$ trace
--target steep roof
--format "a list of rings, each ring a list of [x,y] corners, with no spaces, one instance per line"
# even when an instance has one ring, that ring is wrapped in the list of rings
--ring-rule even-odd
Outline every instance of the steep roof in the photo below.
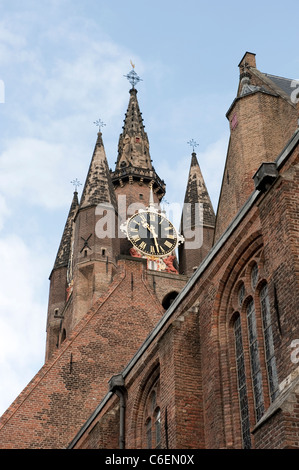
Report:
[[[116,207],[116,197],[112,183],[108,164],[102,138],[102,133],[98,131],[98,136],[90,165],[83,190],[80,203],[80,209],[92,205],[96,205],[100,203],[105,203],[112,204],[115,209]]]
[[[110,174],[115,187],[121,186],[125,183],[135,181],[147,184],[152,184],[155,193],[160,200],[165,195],[165,183],[157,174],[153,166],[149,150],[149,140],[143,124],[143,120],[137,97],[137,91],[134,87],[129,90],[130,96],[127,110],[124,121],[123,130],[119,137],[118,150],[118,155],[115,170]]]
[[[79,205],[78,198],[78,194],[75,190],[73,197],[66,222],[61,240],[55,261],[54,265],[54,269],[68,265],[70,255],[72,238],[73,228],[73,223],[76,212]]]
[[[215,222],[215,215],[214,211],[205,183],[197,158],[196,154],[194,151],[192,155],[188,179],[185,196],[184,203],[187,204],[191,204],[191,211],[190,215],[191,219],[187,222],[189,227],[193,227],[196,222],[195,219],[195,204],[202,204],[202,221],[203,225],[214,226]],[[186,220],[183,224],[186,225]]]
[[[264,73],[264,75],[268,78],[278,87],[285,93],[289,96],[291,96],[291,95],[294,90],[294,86],[292,86],[294,81],[293,79],[286,78]]]
[[[114,278],[109,290],[98,299],[77,325],[70,336],[45,364],[0,419],[0,448],[66,448],[107,392],[109,378],[123,368],[142,344],[160,319],[164,311],[160,303],[146,282],[143,275],[144,261],[122,260],[122,269]],[[134,334],[132,334],[132,325],[134,325]],[[132,278],[135,282],[132,288]]]
[[[118,156],[116,164],[116,170],[127,166],[131,166],[153,170],[149,149],[149,142],[147,134],[144,127],[142,115],[140,111],[137,95],[137,91],[134,87],[130,91],[130,97],[128,106],[124,121],[123,132],[120,134],[118,148]]]

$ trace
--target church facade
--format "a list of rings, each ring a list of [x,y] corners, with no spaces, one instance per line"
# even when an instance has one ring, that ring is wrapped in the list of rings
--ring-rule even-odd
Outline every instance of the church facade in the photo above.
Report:
[[[236,97],[227,112],[230,135],[217,212],[213,209],[196,154],[192,152],[184,203],[188,210],[183,214],[180,234],[160,210],[160,203],[165,193],[165,184],[154,168],[137,96],[135,70],[131,74],[132,84],[128,107],[118,145],[118,158],[113,172],[108,166],[102,135],[99,131],[80,201],[75,191],[50,279],[46,353],[45,364],[0,419],[0,448],[125,449],[276,449],[299,448],[299,137],[297,96],[294,81],[257,70],[255,54],[246,52],[239,64],[240,79]],[[189,243],[196,234],[200,234],[200,244]]]

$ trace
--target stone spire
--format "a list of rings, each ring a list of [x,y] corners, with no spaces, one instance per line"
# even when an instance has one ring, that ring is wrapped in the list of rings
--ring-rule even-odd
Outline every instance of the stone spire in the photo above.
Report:
[[[191,228],[195,227],[194,226],[194,208],[196,203],[202,204],[202,225],[215,226],[215,214],[201,171],[197,158],[196,153],[192,151],[192,156],[184,202],[191,204],[192,211],[191,214]]]
[[[149,142],[147,134],[144,127],[142,115],[139,106],[137,98],[137,90],[133,87],[130,91],[130,98],[127,111],[124,122],[123,131],[120,136],[118,148],[118,156],[116,164],[116,170],[129,166],[153,170],[149,149]]]
[[[100,203],[111,203],[115,209],[116,207],[116,199],[113,186],[111,180],[110,173],[107,160],[102,138],[102,133],[98,132],[97,140],[83,190],[80,203],[80,209],[86,207],[99,204]]]
[[[153,166],[149,150],[149,140],[143,122],[142,115],[137,98],[137,90],[134,86],[129,90],[130,96],[128,107],[125,116],[122,133],[120,134],[118,146],[118,155],[115,170],[111,175],[113,183],[115,188],[121,188],[128,183],[132,185],[134,181],[141,184],[152,185],[154,193],[160,201],[165,193],[165,182],[159,178]]]
[[[182,216],[181,232],[185,239],[185,243],[179,246],[179,257],[180,273],[190,276],[203,260],[212,247],[213,243],[215,224],[215,214],[201,171],[196,154],[193,150],[184,202],[184,208]]]
[[[62,267],[68,266],[68,262],[70,257],[73,232],[74,219],[79,205],[78,198],[78,194],[75,190],[72,201],[66,222],[61,240],[59,247],[54,265],[54,269]]]

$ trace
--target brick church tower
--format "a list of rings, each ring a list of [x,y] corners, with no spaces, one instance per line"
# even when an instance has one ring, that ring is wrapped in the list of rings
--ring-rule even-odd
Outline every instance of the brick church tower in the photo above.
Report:
[[[226,114],[231,130],[217,211],[215,216],[196,153],[192,152],[180,229],[183,238],[159,208],[166,186],[154,169],[135,87],[138,77],[134,69],[127,75],[132,85],[127,111],[118,144],[118,155],[114,171],[109,170],[102,133],[98,135],[80,200],[75,190],[50,278],[45,364],[2,416],[0,422],[0,448],[121,449],[259,449],[298,448],[299,390],[299,237],[298,197],[299,193],[299,96],[294,97],[292,80],[260,72],[256,67],[255,54],[246,51],[239,64],[239,84],[236,95]]]
[[[137,98],[137,91],[133,81],[122,133],[119,138],[117,163],[114,171],[109,170],[102,134],[99,130],[80,200],[75,190],[50,278],[50,286],[47,321],[46,356],[45,365],[6,413],[7,423],[0,431],[0,446],[33,447],[65,447],[73,436],[78,426],[82,425],[106,390],[110,377],[121,369],[142,343],[160,319],[167,308],[187,282],[187,276],[178,274],[176,255],[156,262],[136,250],[132,251],[132,244],[120,230],[120,225],[141,208],[145,208],[152,204],[160,211],[159,204],[165,193],[165,182],[156,174],[149,151],[149,144]],[[43,413],[43,420],[35,422],[25,438],[17,437],[19,421]],[[65,420],[64,431],[57,424],[63,414]],[[25,408],[19,405],[24,400],[28,403]],[[41,396],[46,403],[41,403]]]
[[[130,98],[122,132],[119,136],[117,165],[112,173],[109,169],[104,146],[102,133],[99,131],[80,202],[78,200],[78,193],[75,191],[63,234],[51,275],[47,325],[47,338],[46,359],[50,358],[54,352],[71,333],[74,328],[101,295],[106,292],[118,270],[118,257],[130,256],[131,243],[119,229],[121,223],[131,216],[139,209],[149,206],[152,194],[152,203],[158,206],[165,193],[165,183],[158,176],[153,166],[149,150],[149,142],[145,129],[137,98],[137,89],[133,86],[130,91]],[[186,276],[179,276],[175,266],[165,266],[165,272],[152,270],[148,275],[148,280],[164,307],[180,291],[186,281]],[[151,260],[144,260],[148,265]]]

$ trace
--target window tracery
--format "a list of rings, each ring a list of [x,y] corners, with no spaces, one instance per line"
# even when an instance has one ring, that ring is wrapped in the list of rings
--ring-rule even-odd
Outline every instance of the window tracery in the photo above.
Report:
[[[150,449],[157,448],[161,448],[161,414],[159,402],[160,394],[159,380],[158,378],[149,391],[145,406],[145,418],[144,425],[146,446]]]
[[[274,345],[272,316],[268,285],[264,276],[261,252],[247,262],[246,266],[235,280],[232,291],[231,304],[235,312],[232,321],[235,345],[235,352],[237,385],[239,400],[240,418],[243,448],[251,448],[250,427],[260,420],[264,413],[266,408],[278,395],[278,383]]]

